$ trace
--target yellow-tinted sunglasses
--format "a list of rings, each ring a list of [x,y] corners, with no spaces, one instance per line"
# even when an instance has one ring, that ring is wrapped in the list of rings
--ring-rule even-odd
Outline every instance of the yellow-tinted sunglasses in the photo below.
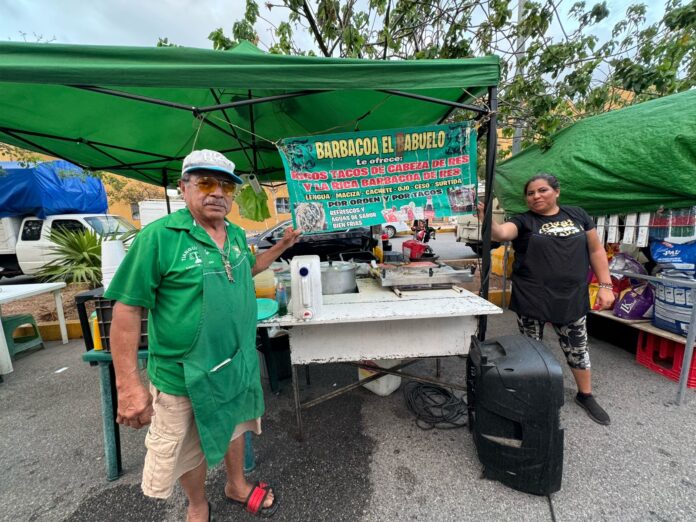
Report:
[[[198,190],[204,194],[212,194],[219,185],[226,196],[231,196],[237,191],[237,184],[231,180],[221,179],[210,176],[201,176],[196,180],[191,182],[197,186]]]

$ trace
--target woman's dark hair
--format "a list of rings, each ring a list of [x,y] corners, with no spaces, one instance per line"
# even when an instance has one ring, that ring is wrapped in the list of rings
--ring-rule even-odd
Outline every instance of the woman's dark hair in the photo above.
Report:
[[[529,184],[537,180],[545,180],[552,189],[556,190],[560,190],[560,183],[556,177],[550,174],[546,173],[538,173],[538,174],[530,178],[526,183],[524,187],[523,193],[526,197],[527,189]]]

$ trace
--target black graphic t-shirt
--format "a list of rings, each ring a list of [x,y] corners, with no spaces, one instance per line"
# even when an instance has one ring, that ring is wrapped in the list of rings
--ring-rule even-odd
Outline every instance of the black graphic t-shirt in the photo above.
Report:
[[[590,261],[587,246],[586,232],[595,228],[594,222],[582,208],[562,206],[557,214],[550,216],[543,216],[530,211],[513,217],[511,221],[518,229],[518,236],[512,243],[515,250],[515,260],[513,270],[513,289],[510,308],[519,314],[556,324],[568,324],[586,314],[589,309],[589,302],[586,281]]]
[[[557,214],[549,216],[540,215],[530,211],[514,216],[509,220],[518,228],[518,236],[512,243],[516,256],[523,255],[527,252],[530,236],[534,233],[548,236],[561,237],[567,237],[586,232],[595,228],[593,220],[582,208],[569,206],[561,206]]]

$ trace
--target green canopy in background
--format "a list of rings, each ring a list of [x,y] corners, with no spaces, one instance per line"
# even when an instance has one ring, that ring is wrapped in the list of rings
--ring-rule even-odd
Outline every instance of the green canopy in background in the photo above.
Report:
[[[145,48],[16,43],[0,42],[0,141],[67,160],[89,169],[109,171],[158,185],[172,184],[179,178],[182,158],[196,147],[220,150],[236,163],[239,174],[256,173],[262,182],[284,180],[283,164],[273,142],[288,137],[424,125],[441,122],[456,108],[470,108],[480,116],[490,113],[486,107],[468,105],[497,86],[499,78],[499,59],[495,56],[458,60],[380,61],[292,56],[265,54],[247,41],[227,52],[187,48]]]
[[[681,208],[696,205],[696,90],[691,90],[588,118],[580,121],[554,135],[552,147],[545,152],[535,145],[496,166],[495,193],[508,213],[519,213],[527,210],[522,192],[526,181],[532,176],[540,172],[553,174],[559,179],[561,187],[560,203],[582,207],[592,215],[603,215],[655,211],[661,206],[668,208]]]

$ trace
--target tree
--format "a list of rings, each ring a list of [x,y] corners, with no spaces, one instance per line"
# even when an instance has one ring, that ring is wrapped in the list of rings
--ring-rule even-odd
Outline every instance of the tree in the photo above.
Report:
[[[117,202],[123,202],[133,204],[149,199],[162,199],[164,196],[164,190],[162,187],[133,180],[112,174],[102,172],[98,174],[107,189],[107,194],[110,205]]]
[[[36,153],[29,151],[10,145],[4,143],[0,143],[0,160],[7,161],[14,161],[23,166],[28,167],[42,161],[40,156]],[[4,172],[0,167],[0,174],[1,176]]]
[[[605,2],[589,6],[583,1],[575,2],[568,10],[570,21],[560,14],[562,0],[524,1],[521,19],[513,18],[512,8],[518,3],[507,0],[285,0],[263,4],[268,11],[283,9],[287,14],[285,21],[275,25],[261,15],[257,1],[247,0],[244,19],[233,23],[231,39],[219,27],[209,35],[215,49],[228,49],[242,39],[260,42],[259,34],[271,30],[273,41],[268,47],[269,52],[285,54],[320,54],[324,56],[394,60],[406,59],[458,58],[496,54],[501,57],[502,73],[499,94],[499,124],[508,138],[518,126],[523,129],[523,143],[537,142],[547,146],[550,134],[578,119],[647,99],[679,92],[693,87],[696,81],[696,0],[684,5],[680,0],[667,0],[661,21],[651,24],[646,23],[646,5],[636,4],[628,7],[623,18],[602,41],[597,34],[599,24],[611,14]],[[300,36],[311,34],[312,44],[302,46]],[[569,21],[577,27],[571,31],[566,30]],[[516,74],[521,66],[525,74]]]

